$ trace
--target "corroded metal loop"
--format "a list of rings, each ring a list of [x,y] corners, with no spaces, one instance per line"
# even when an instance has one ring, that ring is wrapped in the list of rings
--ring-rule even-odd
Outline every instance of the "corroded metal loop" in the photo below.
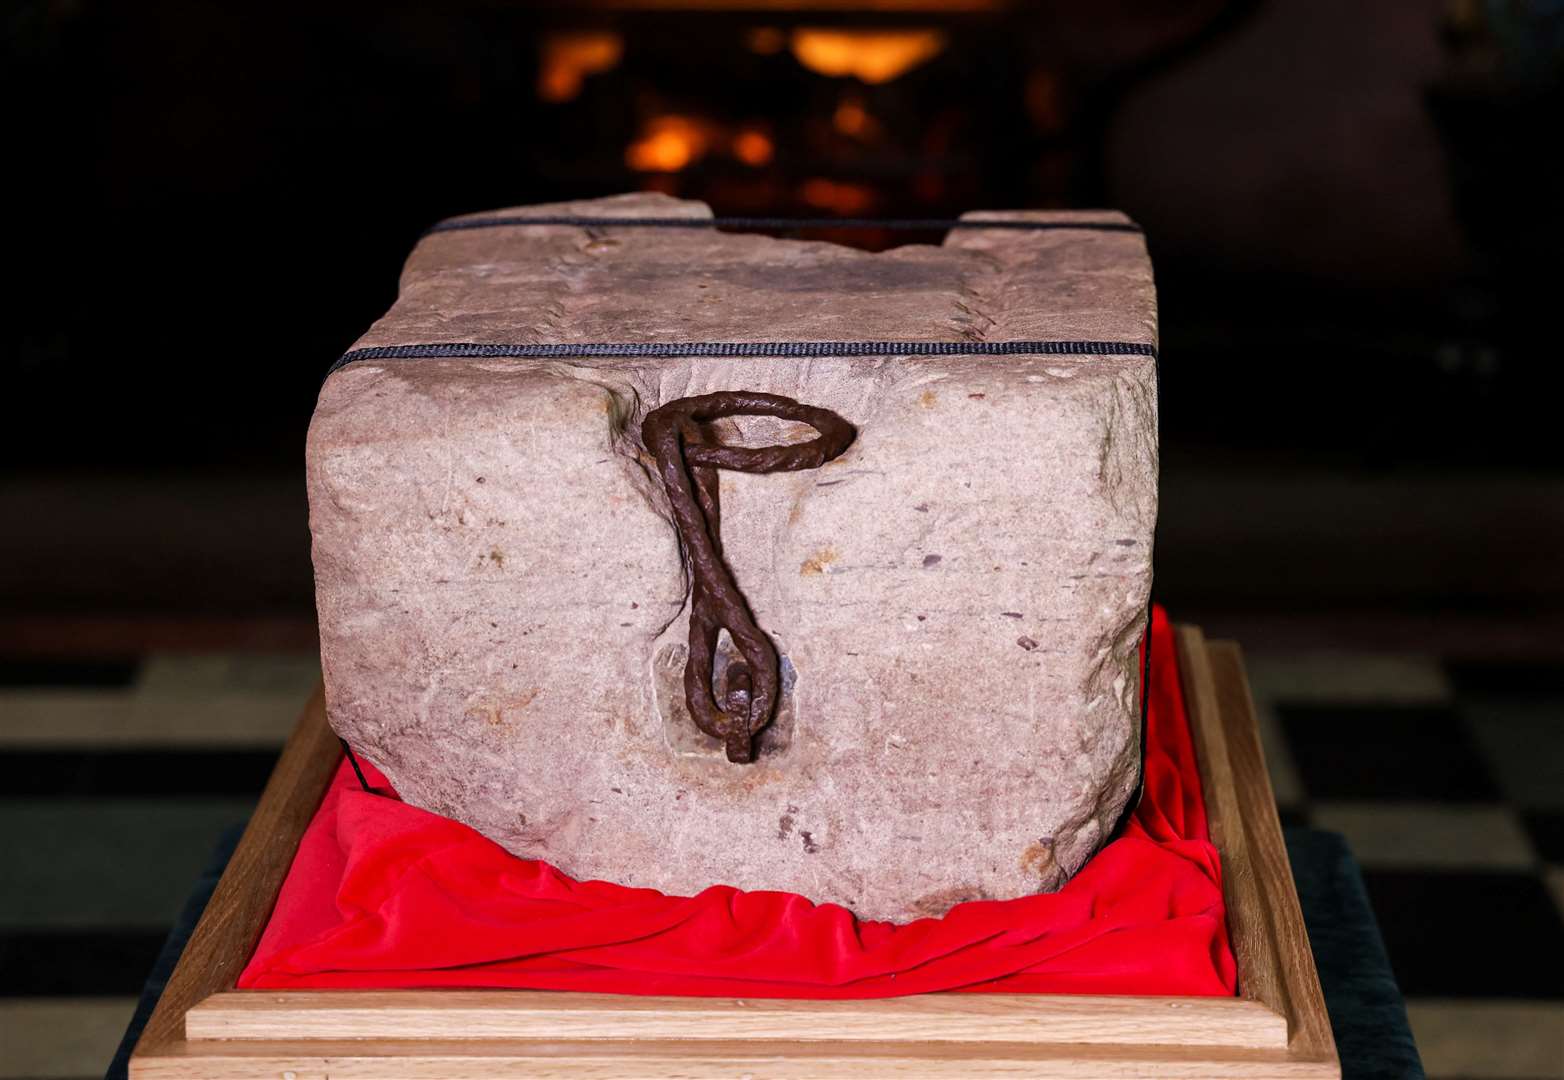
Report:
[[[691,564],[692,585],[688,656],[684,674],[685,697],[692,718],[700,730],[722,741],[730,762],[752,761],[754,737],[770,722],[779,694],[779,662],[774,646],[756,624],[722,557],[717,469],[762,473],[816,468],[840,455],[853,441],[856,429],[837,414],[780,396],[736,390],[676,399],[650,412],[642,423],[642,434],[669,497],[673,518]],[[703,423],[740,415],[776,417],[809,425],[820,434],[808,442],[751,448],[726,445],[711,440]],[[728,664],[719,706],[713,680],[719,634],[725,628],[743,660]]]

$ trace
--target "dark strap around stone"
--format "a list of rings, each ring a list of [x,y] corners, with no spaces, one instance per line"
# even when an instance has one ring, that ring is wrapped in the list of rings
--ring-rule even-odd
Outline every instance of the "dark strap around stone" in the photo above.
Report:
[[[424,235],[502,227],[548,226],[616,228],[726,229],[768,231],[872,230],[919,232],[958,230],[1077,231],[1142,233],[1141,227],[1131,222],[1113,221],[1033,221],[1021,219],[988,219],[901,218],[897,219],[848,218],[799,218],[752,216],[722,216],[698,218],[638,216],[593,216],[571,215],[538,216],[516,215],[488,215],[443,220],[428,228]]]
[[[836,341],[734,342],[490,343],[450,342],[360,347],[341,354],[326,372],[327,377],[353,362],[416,359],[554,359],[587,358],[647,359],[688,357],[711,358],[809,358],[907,356],[1138,356],[1157,357],[1157,346],[1142,342],[1070,340],[1014,340],[1006,341]]]

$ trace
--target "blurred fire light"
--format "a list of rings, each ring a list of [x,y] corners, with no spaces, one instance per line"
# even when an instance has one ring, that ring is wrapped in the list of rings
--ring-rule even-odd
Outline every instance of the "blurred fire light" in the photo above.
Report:
[[[689,117],[677,115],[665,115],[652,118],[647,122],[640,137],[625,150],[625,162],[633,170],[651,172],[678,172],[705,154],[712,140],[712,133],[709,127]]]
[[[830,77],[853,77],[867,84],[885,83],[938,55],[945,47],[945,37],[940,31],[929,29],[849,30],[818,28],[800,28],[793,32],[791,42],[792,55],[803,65],[816,73]]]
[[[738,133],[732,143],[732,152],[739,161],[752,167],[761,167],[771,162],[774,152],[772,141],[764,132],[751,128]]]
[[[773,55],[782,51],[788,41],[782,29],[772,26],[759,26],[751,29],[745,37],[749,50],[759,55]]]
[[[586,76],[610,70],[618,64],[623,54],[623,40],[619,34],[605,31],[580,31],[548,34],[542,41],[537,93],[542,100],[552,103],[562,103],[573,99],[580,93]]]
[[[847,94],[843,96],[833,114],[833,126],[841,134],[855,138],[868,138],[877,133],[879,125],[872,115],[868,112],[861,98],[855,94]]]
[[[816,177],[808,180],[801,185],[800,194],[804,202],[812,206],[846,216],[862,214],[871,209],[875,201],[875,192],[870,186]]]

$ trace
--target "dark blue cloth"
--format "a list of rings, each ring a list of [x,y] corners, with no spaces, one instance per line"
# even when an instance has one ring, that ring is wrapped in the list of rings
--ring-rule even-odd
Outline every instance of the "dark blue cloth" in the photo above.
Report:
[[[129,1057],[165,987],[217,884],[242,835],[244,827],[241,823],[225,830],[205,868],[196,882],[163,946],[143,988],[137,1007],[106,1074],[107,1080],[127,1080]]]
[[[1344,1080],[1423,1080],[1424,1075],[1409,1027],[1404,1006],[1355,860],[1340,835],[1311,829],[1287,829],[1286,842],[1341,1061]],[[107,1080],[126,1080],[129,1056],[239,840],[241,826],[226,832],[171,932],[144,989],[135,1014],[107,1074]]]
[[[1423,1080],[1424,1074],[1407,1019],[1406,1011],[1356,862],[1341,835],[1312,829],[1285,829],[1287,849],[1338,1050],[1344,1080]]]

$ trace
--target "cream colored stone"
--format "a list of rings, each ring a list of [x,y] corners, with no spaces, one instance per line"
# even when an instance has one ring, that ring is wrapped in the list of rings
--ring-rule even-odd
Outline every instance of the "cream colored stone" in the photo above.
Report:
[[[1149,357],[958,356],[794,359],[396,360],[352,363],[327,380],[310,430],[308,476],[324,668],[331,722],[413,802],[467,822],[521,855],[546,859],[572,875],[689,894],[714,883],[795,891],[878,920],[939,914],[961,898],[1013,896],[1058,887],[1106,838],[1135,783],[1138,763],[1137,650],[1150,581],[1157,462],[1155,364]],[[1071,231],[954,231],[945,244],[869,254],[841,247],[714,231],[549,226],[444,232],[423,239],[408,262],[397,304],[358,345],[550,342],[1156,340],[1150,267],[1138,234]],[[771,475],[721,473],[723,545],[739,586],[790,668],[791,689],[754,765],[735,765],[691,725],[667,680],[682,668],[687,582],[676,533],[637,433],[646,411],[674,398],[721,389],[763,390],[835,410],[858,427],[855,445],[823,469]],[[645,195],[512,211],[535,214],[708,216],[704,205]],[[738,420],[724,438],[759,443],[813,434],[776,421]]]

